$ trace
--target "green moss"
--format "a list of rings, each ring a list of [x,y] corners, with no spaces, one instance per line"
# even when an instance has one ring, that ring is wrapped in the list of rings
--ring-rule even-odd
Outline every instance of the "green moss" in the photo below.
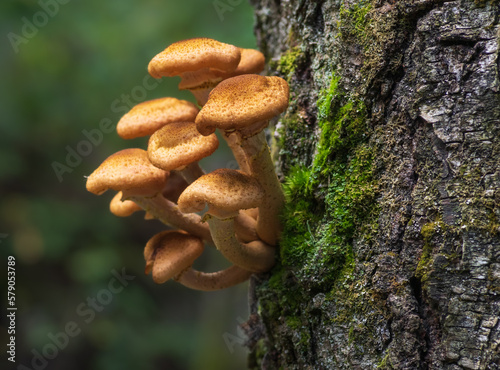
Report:
[[[377,188],[372,169],[373,151],[366,143],[369,136],[369,131],[366,121],[366,108],[361,101],[347,98],[339,89],[339,80],[334,75],[328,88],[320,93],[317,103],[318,111],[318,122],[321,132],[316,148],[316,155],[311,166],[297,165],[291,168],[286,177],[284,184],[284,189],[287,200],[283,216],[284,231],[280,245],[282,263],[286,266],[301,266],[299,273],[317,276],[319,284],[327,286],[345,271],[345,266],[353,266],[354,257],[351,243],[356,232],[366,231],[365,221],[376,213],[374,200]]]
[[[390,362],[389,357],[389,353],[387,353],[379,363],[377,366],[377,369],[393,369],[393,367]]]
[[[314,160],[313,168],[322,172],[328,171],[327,161],[334,155],[337,156],[340,161],[345,161],[345,157],[349,154],[349,150],[354,148],[361,141],[367,138],[368,129],[366,123],[366,108],[361,101],[349,99],[345,101],[343,93],[338,90],[339,79],[333,75],[330,85],[328,89],[320,93],[317,104],[319,125],[321,132],[317,147],[317,154]]]
[[[428,279],[431,268],[432,263],[432,259],[433,245],[432,240],[435,234],[445,229],[446,224],[440,220],[436,220],[438,221],[428,223],[422,226],[421,232],[424,242],[423,250],[420,258],[415,272],[415,276],[425,283]]]
[[[290,327],[294,329],[297,329],[301,327],[301,321],[299,317],[291,316],[286,318],[286,324]]]
[[[324,124],[329,118],[331,114],[332,103],[338,94],[339,94],[338,89],[339,78],[334,75],[331,79],[328,89],[320,91],[319,96],[317,101],[318,115],[318,120],[320,123],[320,125]]]
[[[367,16],[372,7],[368,0],[363,0],[348,8],[342,5],[339,12],[340,19],[339,21],[340,35],[344,38],[354,38],[366,47],[370,40],[368,40],[370,35],[368,29],[371,19]]]
[[[292,48],[282,55],[278,62],[270,62],[270,68],[278,71],[285,76],[288,81],[289,81],[291,77],[294,73],[301,59],[304,54],[299,47]]]
[[[364,314],[376,323],[381,316],[377,301],[362,299],[371,295],[359,283],[362,273],[356,271],[356,259],[352,246],[355,236],[369,242],[377,227],[377,206],[375,200],[377,192],[377,183],[373,171],[374,151],[368,143],[370,132],[367,122],[366,108],[362,101],[349,96],[341,90],[339,79],[333,76],[327,89],[321,91],[317,102],[319,135],[314,158],[309,166],[290,161],[293,165],[287,171],[283,185],[287,201],[282,217],[284,229],[280,243],[280,262],[272,271],[271,278],[260,286],[259,295],[262,312],[274,322],[283,320],[290,329],[300,335],[292,338],[296,350],[302,352],[310,351],[310,334],[305,316],[311,309],[311,291],[324,292],[326,301],[333,299],[339,307],[332,320],[352,327],[349,337],[352,343],[363,343],[362,338],[370,329],[355,325],[357,314]],[[304,127],[298,115],[291,115],[287,118],[284,130],[288,139],[303,134]]]
[[[342,304],[334,319],[353,326],[350,338],[357,343],[368,329],[354,326],[355,314],[373,312],[374,322],[380,315],[380,310],[374,308],[374,302],[360,299],[370,293],[354,286],[360,277],[355,271],[356,261],[352,245],[354,238],[359,237],[369,242],[377,228],[377,182],[373,171],[374,150],[368,143],[371,131],[367,121],[367,110],[363,102],[342,90],[340,79],[333,75],[327,88],[319,93],[317,103],[319,136],[310,165],[303,165],[304,155],[296,155],[302,139],[310,139],[311,132],[307,135],[308,126],[304,123],[299,114],[290,114],[283,120],[280,134],[281,160],[292,165],[285,169],[284,191],[287,200],[282,217],[284,229],[280,243],[280,262],[272,271],[271,278],[260,286],[259,295],[262,311],[273,322],[282,321],[301,336],[292,339],[298,351],[309,351],[310,342],[308,327],[303,318],[311,308],[311,292],[322,292],[334,299],[342,297]],[[294,70],[287,67],[296,64],[297,59],[290,56],[294,63],[285,63],[281,60],[281,72],[289,76]]]

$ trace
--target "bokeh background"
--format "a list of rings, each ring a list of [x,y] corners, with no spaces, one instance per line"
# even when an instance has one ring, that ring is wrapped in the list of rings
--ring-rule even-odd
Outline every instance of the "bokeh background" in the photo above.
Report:
[[[69,152],[85,149],[81,146],[87,132],[98,129],[102,120],[117,122],[123,113],[123,107],[167,95],[195,102],[189,93],[177,91],[178,78],[164,79],[152,89],[153,79],[147,79],[148,89],[143,88],[149,60],[171,43],[186,38],[205,36],[243,47],[255,48],[252,7],[245,1],[85,0],[0,1],[1,52],[0,59],[0,259],[2,315],[0,320],[1,368],[9,368],[5,350],[8,342],[6,312],[7,255],[16,257],[16,362],[32,370],[35,365],[40,369],[244,369],[247,355],[237,326],[248,317],[246,284],[220,292],[206,293],[191,291],[173,282],[158,286],[144,273],[143,248],[148,239],[165,228],[156,221],[144,221],[142,212],[122,220],[109,213],[108,204],[114,194],[109,192],[99,197],[85,191],[85,179],[106,157],[118,150],[129,147],[146,147],[146,139],[124,141],[114,132],[104,134],[102,141],[92,146],[80,160],[68,156]],[[135,278],[121,292],[113,294],[109,303],[89,312],[89,298],[109,298],[105,292],[114,272],[124,270]],[[203,163],[207,170],[235,165],[222,147],[213,157]],[[197,268],[212,271],[228,265],[216,253],[206,253]],[[77,326],[76,333],[66,344],[60,335],[72,321]],[[57,176],[54,168],[55,162],[68,167]],[[60,338],[59,349],[52,344],[54,336]],[[41,353],[46,360],[34,360]]]

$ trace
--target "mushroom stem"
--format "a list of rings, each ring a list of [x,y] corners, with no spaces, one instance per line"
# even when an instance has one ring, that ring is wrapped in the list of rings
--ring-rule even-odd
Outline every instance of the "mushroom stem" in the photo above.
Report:
[[[211,91],[222,79],[222,77],[220,77],[208,68],[204,68],[199,70],[193,71],[187,71],[181,74],[181,81],[178,87],[181,90],[189,90],[193,95],[201,107],[205,105],[208,100],[208,96]]]
[[[285,202],[285,198],[278,178],[276,174],[274,164],[271,157],[269,147],[265,138],[265,133],[262,131],[252,136],[247,138],[240,137],[242,150],[245,152],[247,162],[249,167],[249,172],[260,184],[264,190],[265,194],[263,203],[259,209],[259,214],[256,229],[258,236],[265,242],[270,245],[276,245],[281,232],[281,224],[279,218],[280,214]]]
[[[239,136],[235,133],[227,133],[222,130],[222,135],[224,139],[225,139],[235,158],[241,171],[242,171],[248,174],[250,173],[250,171],[245,153],[241,145],[241,140]]]
[[[166,199],[160,194],[153,197],[130,196],[128,199],[133,201],[140,206],[146,211],[165,224],[179,229],[184,230],[193,235],[203,239],[213,244],[213,241],[209,229],[206,224],[202,223],[200,215],[194,214],[185,214],[180,212],[176,204]]]
[[[185,286],[192,289],[204,291],[214,291],[224,289],[241,283],[247,280],[253,273],[234,265],[226,269],[211,273],[204,273],[190,268],[175,278],[176,281]]]
[[[209,93],[211,92],[212,88],[206,89],[200,89],[202,88],[197,89],[193,88],[188,90],[192,93],[196,100],[199,106],[204,106],[208,100]]]
[[[189,185],[190,184],[200,177],[204,175],[205,173],[201,167],[199,166],[198,162],[193,162],[181,170],[179,171],[182,176],[186,181]]]
[[[242,212],[245,210],[240,210],[239,214],[235,219],[235,226],[234,224],[237,239],[242,242],[245,243],[253,241],[260,239],[259,238],[256,232],[256,223],[257,225],[256,219],[247,214],[248,213]]]
[[[205,215],[205,219],[207,220],[214,243],[218,250],[232,263],[244,269],[254,272],[265,272],[270,270],[275,264],[275,248],[272,247],[259,240],[254,241],[247,243],[241,243],[236,239],[234,217],[222,219],[209,215]]]

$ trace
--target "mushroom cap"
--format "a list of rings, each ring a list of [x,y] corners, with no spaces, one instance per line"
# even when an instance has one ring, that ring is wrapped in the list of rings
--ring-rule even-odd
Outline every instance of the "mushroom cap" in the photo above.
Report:
[[[87,179],[86,186],[87,190],[95,194],[99,195],[110,189],[123,192],[125,196],[153,196],[163,189],[168,178],[169,173],[154,166],[150,163],[145,150],[136,148],[122,150],[108,157]]]
[[[288,105],[289,95],[289,87],[287,82],[282,78],[274,76],[270,77],[251,74],[234,77],[224,80],[215,87],[210,94],[207,102],[196,117],[197,130],[204,135],[208,135],[214,132],[216,128],[226,131],[243,130],[258,123],[260,130],[265,126],[259,122],[265,122],[284,111]]]
[[[204,136],[199,133],[194,122],[178,122],[167,125],[155,132],[150,138],[148,146],[148,156],[152,164],[164,170],[168,171],[184,167],[210,155],[218,148],[219,143],[215,134]]]
[[[146,262],[146,266],[145,271],[147,275],[152,270],[153,280],[156,283],[161,284],[178,275],[191,266],[196,259],[201,255],[204,249],[203,241],[199,238],[180,231],[169,230],[158,233],[148,241],[144,250],[144,255]]]
[[[207,38],[195,38],[176,42],[167,47],[164,51],[155,56],[148,65],[148,70],[151,76],[158,78],[165,76],[173,76],[180,75],[186,72],[196,71],[205,68],[211,68],[223,71],[230,72],[237,68],[240,58],[240,50],[235,46]]]
[[[245,74],[257,74],[263,71],[265,66],[265,57],[260,51],[252,49],[244,49],[240,48],[241,58],[237,68],[234,71],[226,72],[210,68],[203,69],[192,75],[184,75],[178,86],[179,90],[190,89],[212,89],[223,80],[232,77]]]
[[[142,210],[142,208],[134,202],[130,200],[122,200],[123,195],[120,190],[113,198],[110,203],[110,212],[119,217],[127,217],[138,211]]]
[[[224,73],[210,68],[206,68],[193,73],[188,73],[184,74],[178,86],[179,90],[184,90],[188,89],[192,91],[192,90],[213,89],[219,83],[224,79]]]
[[[193,121],[200,110],[192,103],[187,101],[169,97],[166,97],[143,102],[135,106],[121,118],[116,127],[118,135],[124,139],[131,139],[150,135],[162,127],[173,122],[186,121]]]
[[[190,213],[202,211],[205,207],[205,203],[209,207],[207,213],[219,218],[227,218],[236,216],[239,210],[259,207],[264,197],[264,191],[258,182],[255,178],[240,171],[228,169],[219,169],[199,178],[186,188],[178,200],[178,206],[181,212],[186,213]]]
[[[241,58],[237,68],[233,72],[227,73],[219,72],[219,75],[223,77],[224,79],[240,75],[247,74],[258,74],[264,70],[265,66],[265,58],[263,53],[257,50],[253,49],[246,49],[240,48]]]

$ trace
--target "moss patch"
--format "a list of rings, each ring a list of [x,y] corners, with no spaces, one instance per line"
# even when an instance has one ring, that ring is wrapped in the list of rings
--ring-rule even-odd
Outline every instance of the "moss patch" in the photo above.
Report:
[[[270,63],[270,67],[273,69],[278,71],[289,81],[304,56],[304,55],[300,48],[294,47],[289,50],[281,56],[278,62],[272,61]]]
[[[347,9],[342,3],[339,13],[340,19],[338,25],[341,31],[341,37],[346,38],[353,38],[358,42],[362,44],[366,47],[372,40],[368,40],[369,36],[367,29],[370,25],[371,19],[368,14],[372,8],[369,0],[362,0]]]
[[[428,223],[422,226],[421,233],[424,240],[424,244],[422,253],[418,264],[415,272],[415,276],[423,282],[425,283],[428,279],[432,263],[433,245],[432,240],[435,234],[439,232],[447,226],[441,221],[439,220],[437,221]]]
[[[373,152],[367,143],[369,132],[366,116],[366,108],[361,101],[347,98],[338,88],[338,79],[333,77],[328,89],[321,92],[317,103],[319,124],[321,132],[316,148],[316,155],[311,166],[296,165],[287,174],[284,185],[287,202],[283,217],[284,230],[281,242],[281,261],[286,266],[302,266],[297,273],[317,276],[317,282],[324,286],[330,286],[343,270],[345,266],[353,263],[352,241],[355,234],[366,220],[375,214],[375,204],[376,184],[372,171]]]

